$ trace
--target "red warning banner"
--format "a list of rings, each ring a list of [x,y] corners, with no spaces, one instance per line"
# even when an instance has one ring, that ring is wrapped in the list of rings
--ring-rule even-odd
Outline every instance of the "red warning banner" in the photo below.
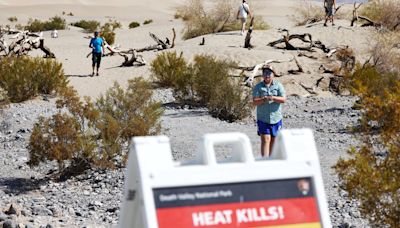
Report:
[[[315,197],[305,197],[301,198],[295,198],[275,200],[253,201],[248,202],[228,203],[208,205],[187,206],[181,207],[161,208],[157,208],[157,215],[159,228],[166,228],[177,227],[184,228],[207,227],[268,227],[272,226],[277,227],[289,227],[287,225],[293,224],[292,228],[301,227],[321,227],[317,203]]]

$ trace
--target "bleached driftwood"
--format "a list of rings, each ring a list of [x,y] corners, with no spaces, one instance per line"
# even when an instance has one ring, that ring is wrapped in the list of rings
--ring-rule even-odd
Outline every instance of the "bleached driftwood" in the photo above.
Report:
[[[296,50],[300,51],[301,50],[303,51],[314,52],[313,48],[316,48],[321,49],[324,53],[328,53],[331,49],[329,48],[320,41],[318,40],[313,42],[312,35],[308,33],[300,34],[289,34],[289,31],[286,29],[282,29],[281,32],[286,32],[286,35],[283,35],[283,38],[277,40],[272,42],[268,43],[268,46],[274,47],[278,44],[283,43],[285,43],[285,47],[282,49],[289,50]],[[296,47],[290,43],[290,39],[291,41],[293,39],[298,39],[308,44],[308,46],[302,47]]]
[[[44,58],[55,58],[55,54],[46,46],[44,44],[44,40],[42,32],[38,34],[36,33],[32,33],[28,31],[22,31],[10,29],[5,30],[3,28],[0,33],[0,53],[4,52],[3,56],[17,56],[26,55],[33,49],[39,49],[45,53]],[[15,35],[9,38],[15,40],[8,46],[4,38],[5,35]]]
[[[246,75],[245,77],[244,84],[249,87],[252,87],[254,79],[254,78],[259,77],[261,77],[262,76],[258,74],[259,70],[263,68],[264,66],[269,65],[275,63],[281,63],[290,62],[294,61],[294,58],[293,58],[289,60],[271,60],[273,59],[267,60],[263,63],[261,63],[251,67],[237,67],[237,69],[242,70],[241,75],[244,75],[244,72],[247,71],[251,71],[251,75],[247,77]],[[280,76],[278,75],[274,72],[276,76]]]
[[[118,55],[124,58],[124,62],[122,62],[120,66],[122,67],[135,66],[142,66],[146,64],[146,62],[143,57],[142,55],[138,54],[139,52],[152,51],[159,51],[169,49],[174,47],[175,45],[176,33],[174,28],[172,30],[173,32],[172,43],[167,37],[165,41],[163,41],[154,34],[152,33],[149,34],[150,36],[157,44],[149,46],[144,48],[136,49],[130,49],[122,50],[117,47],[110,46],[110,45],[105,42],[105,49],[109,52],[104,54],[104,56],[111,56]],[[88,53],[87,57],[88,57],[92,54]],[[85,38],[93,38],[89,36]]]

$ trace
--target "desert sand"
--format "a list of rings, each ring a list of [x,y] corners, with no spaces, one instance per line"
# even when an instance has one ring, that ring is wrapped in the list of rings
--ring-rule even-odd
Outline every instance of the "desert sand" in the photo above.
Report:
[[[181,20],[174,18],[175,8],[184,1],[171,0],[163,1],[151,0],[147,1],[127,0],[106,1],[102,0],[61,0],[57,1],[45,0],[32,1],[26,0],[1,0],[0,5],[0,24],[8,24],[12,25],[18,23],[25,24],[29,18],[46,20],[56,15],[72,12],[73,16],[63,16],[69,23],[83,19],[88,20],[95,20],[103,22],[113,19],[122,22],[123,28],[116,31],[116,44],[122,49],[141,48],[154,44],[148,33],[151,32],[160,37],[172,37],[171,29],[175,28],[177,32],[176,51],[183,52],[184,56],[190,59],[197,54],[212,54],[222,58],[228,58],[236,61],[243,66],[251,66],[269,59],[288,60],[298,53],[294,52],[287,52],[267,46],[269,42],[279,39],[282,35],[277,29],[282,28],[290,29],[291,33],[311,33],[314,40],[320,40],[328,46],[348,45],[354,48],[358,57],[362,58],[370,46],[369,39],[370,29],[358,29],[354,30],[342,29],[338,30],[338,25],[349,26],[349,21],[338,21],[336,27],[325,27],[318,25],[310,28],[296,27],[290,17],[296,13],[294,7],[300,2],[296,0],[255,0],[249,2],[255,15],[260,15],[270,24],[271,29],[264,31],[257,31],[253,33],[252,43],[256,47],[251,50],[243,49],[244,39],[238,32],[228,32],[216,34],[205,35],[206,46],[198,46],[202,37],[193,38],[185,41],[181,39],[181,32],[184,26]],[[94,98],[109,88],[115,80],[122,85],[126,84],[127,80],[137,77],[149,78],[151,74],[149,66],[121,68],[122,58],[117,56],[102,58],[101,77],[89,77],[91,70],[91,60],[85,56],[91,51],[88,47],[89,40],[85,37],[92,34],[84,34],[80,28],[70,26],[68,30],[59,31],[59,39],[50,39],[50,32],[44,32],[45,43],[55,54],[57,58],[63,65],[70,82],[82,96],[90,96]],[[286,85],[288,94],[295,94],[301,96],[310,95],[299,84],[300,82],[311,87],[322,75],[318,68],[321,63],[300,56],[299,60],[305,68],[306,74],[292,76],[284,73],[289,69],[295,69],[295,63],[284,63],[275,65],[276,70],[286,75],[279,79]],[[128,24],[132,21],[142,22],[148,19],[153,19],[153,23],[133,29],[128,29]],[[144,52],[144,57],[148,64],[156,57],[157,52]],[[18,22],[11,23],[6,19],[12,16],[18,17]],[[330,92],[324,91],[318,91],[319,96],[331,96]],[[36,55],[43,55],[37,51]]]
[[[250,50],[243,48],[244,37],[237,31],[205,35],[206,45],[199,46],[202,36],[183,41],[181,32],[184,27],[183,21],[174,18],[176,6],[185,2],[181,0],[112,0],[0,0],[0,25],[26,24],[29,18],[46,20],[56,15],[72,12],[73,16],[63,16],[69,23],[84,19],[105,22],[112,18],[122,23],[123,28],[116,31],[116,42],[122,49],[141,48],[154,44],[148,33],[152,32],[161,38],[172,36],[172,28],[176,29],[178,35],[175,50],[190,59],[197,54],[212,54],[222,58],[228,58],[236,61],[242,66],[252,66],[269,59],[286,60],[298,55],[296,51],[285,51],[267,46],[268,43],[283,37],[278,29],[284,28],[289,29],[291,33],[311,33],[315,41],[319,40],[330,47],[336,47],[340,45],[353,47],[357,59],[365,59],[370,46],[373,28],[337,29],[341,26],[349,26],[350,22],[346,20],[338,20],[335,27],[324,27],[320,24],[309,28],[302,26],[296,27],[290,16],[296,14],[295,7],[300,0],[249,0],[250,5],[254,10],[254,14],[262,16],[271,27],[269,30],[253,32],[252,44],[256,47]],[[331,218],[336,218],[335,225],[345,221],[356,203],[345,198],[345,192],[339,196],[337,192],[338,185],[331,168],[340,155],[344,155],[350,139],[349,135],[341,132],[350,122],[344,112],[351,112],[351,99],[341,97],[329,105],[329,98],[335,97],[334,93],[317,88],[318,96],[328,98],[328,100],[310,98],[310,101],[292,96],[288,106],[287,127],[310,127],[316,130],[316,141],[323,150],[321,154],[321,165],[331,209],[334,213]],[[44,32],[45,44],[51,49],[62,64],[70,82],[81,96],[88,96],[95,98],[112,86],[115,80],[124,86],[128,80],[137,77],[150,78],[151,73],[149,63],[157,56],[158,52],[145,52],[143,55],[148,64],[140,67],[119,67],[123,59],[117,56],[103,58],[100,76],[90,77],[91,69],[91,59],[85,56],[90,52],[88,35],[79,28],[70,26],[67,30],[59,31],[59,38],[55,39],[50,38],[50,32]],[[184,160],[193,156],[193,144],[203,133],[240,130],[250,136],[255,153],[259,146],[259,140],[254,123],[240,124],[229,124],[210,117],[204,110],[195,111],[185,110],[167,110],[167,114],[163,117],[163,126],[172,143],[179,150],[173,150],[175,158]],[[287,74],[288,69],[297,69],[293,62],[274,65],[275,70],[284,76],[276,78],[283,83],[289,95],[297,95],[302,98],[312,95],[301,87],[300,82],[311,87],[320,77],[329,78],[331,74],[323,74],[318,68],[325,60],[324,54],[319,51],[315,55],[319,57],[318,61],[303,57],[298,57],[306,72],[295,76]],[[51,115],[50,107],[55,107],[43,101],[30,101],[25,104],[14,105],[11,111],[18,114],[10,114],[16,133],[19,127],[19,113],[28,113],[22,115],[30,122],[24,128],[31,128],[34,120],[39,114]],[[104,209],[113,204],[112,209],[119,207],[115,196],[121,193],[122,172],[117,172],[119,183],[114,184],[117,193],[106,194],[108,202]],[[54,197],[55,202],[67,188],[71,188],[70,183],[48,186],[50,191],[38,192],[46,198],[51,197],[51,190],[57,192]],[[20,172],[11,164],[6,167],[12,167],[13,171],[2,171],[14,178],[14,172],[33,173],[19,157],[14,159],[26,168]],[[132,21],[142,22],[151,18],[153,23],[128,30],[128,24]],[[76,204],[80,204],[81,189],[77,187],[68,197],[76,199]],[[73,228],[75,223],[81,224],[87,221],[77,219],[75,215],[71,219],[64,222]],[[193,131],[187,127],[185,132],[181,132],[184,124],[200,126]],[[27,157],[27,149],[20,145],[15,148]],[[113,221],[105,220],[100,223],[115,225],[117,215],[113,215]],[[15,15],[19,21],[12,23],[7,19]],[[33,51],[32,55],[43,55],[38,51]],[[11,196],[7,199],[15,201],[16,197]],[[345,215],[338,215],[336,211],[340,211]],[[341,104],[342,100],[346,100],[346,105]],[[42,221],[52,221],[45,217]],[[350,116],[355,119],[358,113]],[[29,137],[28,130],[24,137]],[[39,176],[37,169],[34,174]],[[82,202],[81,207],[87,207]],[[103,214],[107,218],[111,215]],[[83,186],[86,182],[78,185]],[[213,1],[205,0],[209,3]]]

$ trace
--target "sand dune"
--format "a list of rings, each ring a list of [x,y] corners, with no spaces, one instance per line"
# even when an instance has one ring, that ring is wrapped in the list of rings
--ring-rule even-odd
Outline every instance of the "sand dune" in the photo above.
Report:
[[[354,47],[361,59],[370,45],[368,39],[371,29],[357,28],[353,31],[344,29],[340,30],[336,27],[325,27],[321,25],[310,28],[296,27],[289,17],[295,13],[294,8],[299,2],[295,0],[259,0],[249,1],[255,15],[260,15],[273,27],[269,30],[253,32],[252,44],[256,46],[253,50],[249,50],[242,48],[245,39],[236,31],[204,36],[206,40],[206,46],[199,46],[201,37],[184,41],[180,38],[183,27],[183,22],[173,18],[176,7],[184,2],[179,0],[149,0],[145,1],[131,0],[117,0],[113,1],[99,0],[0,0],[0,24],[13,24],[6,19],[11,16],[17,16],[18,22],[23,24],[30,18],[46,19],[55,15],[72,12],[74,16],[63,16],[69,23],[83,19],[97,20],[103,22],[113,19],[122,22],[124,28],[117,30],[116,43],[123,48],[141,48],[154,44],[148,33],[151,32],[155,33],[160,37],[171,37],[171,29],[175,28],[178,32],[176,47],[177,52],[183,52],[184,56],[190,59],[197,54],[211,54],[221,57],[232,59],[245,66],[251,66],[269,59],[278,59],[283,60],[292,58],[297,52],[290,52],[268,47],[267,43],[280,38],[282,34],[277,32],[277,28],[288,28],[291,32],[304,33],[311,33],[315,39],[320,40],[329,46],[348,45]],[[56,55],[58,61],[62,62],[66,73],[72,85],[77,89],[80,94],[95,97],[107,90],[116,81],[123,85],[131,78],[142,76],[149,79],[150,73],[150,66],[122,68],[118,67],[122,61],[121,57],[116,56],[103,59],[100,77],[89,77],[91,70],[91,60],[85,56],[90,52],[88,45],[89,40],[84,38],[87,34],[83,33],[81,29],[70,26],[69,30],[60,31],[59,39],[50,39],[50,32],[45,32],[46,44]],[[323,76],[317,69],[321,63],[303,57],[299,59],[306,70],[305,74],[292,76],[286,75],[278,79],[285,83],[289,94],[310,95],[298,84],[302,83],[310,85],[317,79]],[[128,29],[129,22],[134,21],[142,22],[147,19],[152,19],[154,23],[134,29]],[[294,63],[277,64],[278,71],[283,73],[295,67]],[[142,53],[149,64],[158,53],[152,52]],[[330,96],[329,91],[320,91],[320,96]],[[338,25],[348,25],[349,21],[338,21]],[[33,53],[41,56],[40,52]]]

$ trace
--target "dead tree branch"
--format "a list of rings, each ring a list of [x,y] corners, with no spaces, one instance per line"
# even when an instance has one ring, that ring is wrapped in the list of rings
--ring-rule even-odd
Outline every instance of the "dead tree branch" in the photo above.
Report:
[[[254,79],[255,78],[261,76],[259,75],[258,74],[259,70],[263,67],[267,65],[275,63],[280,63],[291,62],[295,59],[293,58],[289,60],[275,60],[271,59],[264,62],[265,63],[258,64],[254,66],[250,67],[242,67],[240,66],[235,69],[237,69],[241,70],[241,73],[239,73],[245,77],[244,82],[245,85],[249,87],[252,87]],[[245,70],[246,71],[251,71],[251,75],[249,76],[244,75]],[[278,75],[277,75],[274,71],[275,76],[280,76]]]
[[[244,46],[244,48],[248,48],[249,49],[253,48],[253,44],[252,46],[250,42],[251,40],[251,35],[253,31],[254,15],[251,19],[250,26],[248,31],[246,35]]]

